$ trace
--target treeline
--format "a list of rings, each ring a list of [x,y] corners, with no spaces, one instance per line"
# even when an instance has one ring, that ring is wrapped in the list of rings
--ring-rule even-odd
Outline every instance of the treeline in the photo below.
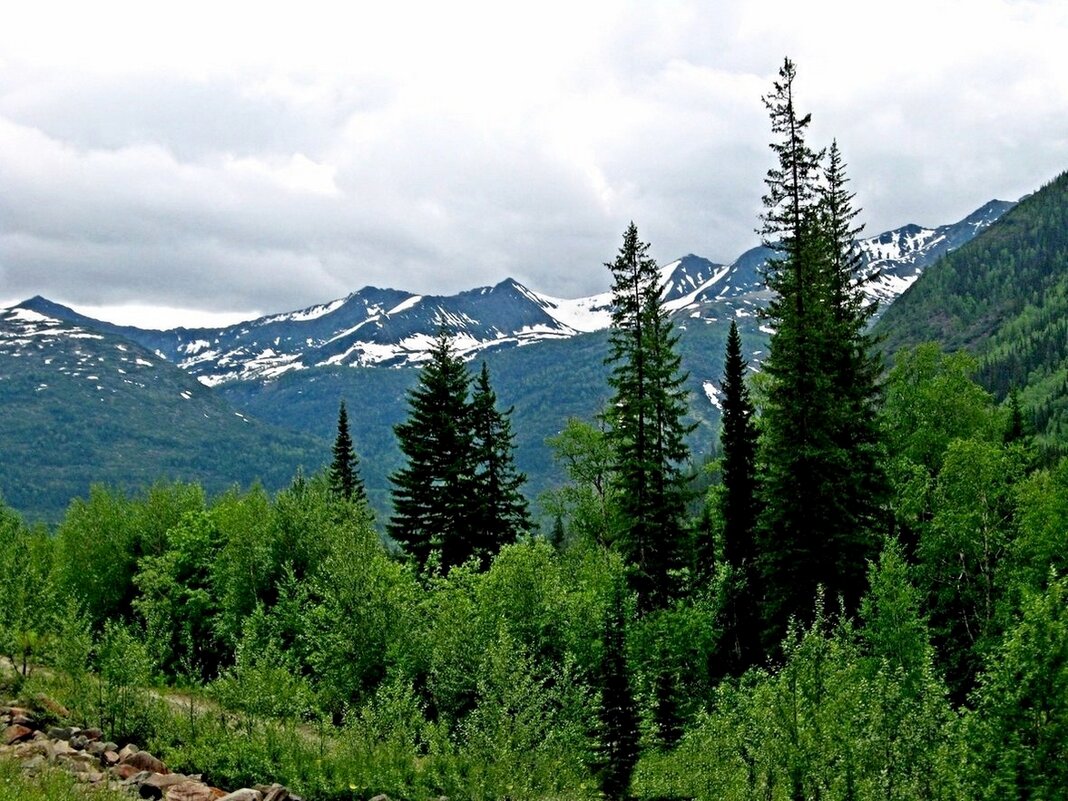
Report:
[[[233,783],[275,778],[316,798],[429,798],[962,799],[1066,799],[1068,792],[1068,464],[1042,461],[1019,404],[1001,405],[975,381],[977,362],[928,344],[901,352],[886,373],[867,330],[870,313],[855,279],[855,216],[840,151],[811,149],[793,99],[794,67],[788,60],[767,99],[778,165],[769,172],[764,221],[766,243],[779,254],[769,270],[771,349],[758,374],[747,367],[736,327],[727,341],[718,479],[702,498],[693,497],[677,336],[659,302],[659,273],[632,223],[613,262],[613,323],[608,352],[610,401],[598,419],[572,422],[552,440],[562,484],[541,500],[553,525],[534,531],[513,463],[509,413],[498,409],[486,369],[472,377],[443,332],[409,399],[409,419],[395,429],[406,463],[393,475],[392,541],[383,542],[364,499],[345,406],[340,409],[333,467],[272,496],[257,487],[208,500],[196,485],[159,485],[134,498],[99,487],[71,505],[54,535],[0,512],[0,642],[22,675],[41,659],[61,667],[61,699],[85,718],[158,747],[172,763]],[[201,689],[241,721],[230,727],[222,714],[208,741],[191,702],[188,724],[158,715],[130,689],[152,678]]]

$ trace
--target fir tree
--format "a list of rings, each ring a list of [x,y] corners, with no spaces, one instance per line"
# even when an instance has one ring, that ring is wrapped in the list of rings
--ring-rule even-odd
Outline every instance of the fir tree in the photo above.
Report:
[[[874,555],[884,482],[879,471],[879,442],[875,420],[879,367],[864,331],[869,315],[854,277],[856,264],[854,212],[837,148],[833,147],[826,173],[820,174],[821,155],[804,142],[810,117],[797,114],[793,98],[794,66],[787,58],[772,92],[765,100],[778,141],[771,145],[780,163],[768,173],[763,232],[766,244],[779,254],[770,265],[766,282],[775,295],[766,312],[775,329],[764,369],[770,378],[760,441],[761,458],[759,536],[766,644],[774,648],[781,640],[790,614],[807,617],[820,584],[833,599],[843,595],[848,609],[855,608],[863,588],[865,559]]]
[[[409,417],[394,428],[400,448],[407,460],[405,465],[391,476],[394,513],[388,527],[390,535],[404,546],[422,571],[431,563],[444,570],[467,560],[474,552],[471,536],[475,482],[469,399],[470,376],[463,362],[452,350],[448,335],[443,330],[439,333],[428,362],[421,370],[418,385],[409,392]]]
[[[627,798],[633,770],[639,755],[639,738],[638,717],[627,663],[626,634],[627,621],[625,591],[620,584],[616,582],[604,624],[599,675],[600,703],[598,708],[597,773],[602,792],[611,801]]]
[[[616,260],[606,265],[614,274],[610,353],[605,362],[613,367],[608,381],[614,393],[606,413],[614,455],[616,480],[619,486],[623,528],[617,544],[632,569],[632,580],[643,609],[655,607],[671,596],[670,572],[679,565],[686,497],[685,477],[680,467],[690,454],[683,438],[692,429],[682,421],[686,410],[685,375],[680,372],[680,359],[676,351],[677,338],[659,300],[659,271],[648,253],[649,244],[639,241],[636,226],[631,222]]]
[[[365,488],[359,474],[359,462],[350,433],[345,402],[342,400],[339,407],[337,433],[333,448],[333,459],[330,470],[329,476],[331,491],[349,501],[366,502]]]
[[[736,324],[732,319],[726,346],[724,377],[721,386],[723,395],[721,424],[722,472],[723,491],[720,497],[720,514],[722,521],[723,559],[731,567],[732,581],[728,591],[724,640],[728,649],[727,660],[731,673],[741,673],[757,660],[759,653],[759,577],[756,567],[757,548],[755,543],[756,503],[756,460],[757,438],[753,406],[745,380],[747,364],[742,355],[741,339]]]
[[[496,408],[496,395],[490,384],[487,365],[483,362],[481,371],[476,381],[470,406],[475,466],[473,501],[477,504],[476,515],[471,527],[473,551],[482,559],[484,564],[506,544],[512,542],[531,528],[527,501],[520,490],[526,479],[525,475],[516,469],[514,461],[514,439],[510,419],[512,409],[502,412]]]

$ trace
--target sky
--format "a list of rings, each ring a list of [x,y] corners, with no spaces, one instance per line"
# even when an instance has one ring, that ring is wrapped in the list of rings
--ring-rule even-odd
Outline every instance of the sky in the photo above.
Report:
[[[1068,168],[1068,3],[1006,0],[850,2],[780,0],[443,2],[75,2],[12,3],[0,28],[0,307],[39,294],[108,320],[154,327],[221,324],[324,302],[374,284],[425,294],[447,294],[512,278],[550,296],[577,297],[607,290],[611,262],[631,219],[661,264],[691,252],[724,263],[756,244],[764,176],[771,165],[770,128],[762,101],[786,56],[796,63],[798,108],[813,115],[808,141],[818,147],[837,139],[870,235],[912,222],[932,226],[957,221],[992,198],[1018,200]]]

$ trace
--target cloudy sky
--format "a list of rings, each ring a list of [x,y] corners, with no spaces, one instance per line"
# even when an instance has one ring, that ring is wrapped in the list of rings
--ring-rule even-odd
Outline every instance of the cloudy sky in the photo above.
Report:
[[[114,320],[151,324],[204,323],[293,309],[345,295],[367,284],[446,294],[512,276],[539,291],[570,298],[607,289],[606,269],[631,219],[661,262],[690,252],[727,262],[755,243],[763,177],[771,162],[767,117],[761,101],[786,54],[797,63],[799,107],[812,113],[813,144],[839,140],[870,233],[912,222],[933,225],[956,221],[991,198],[1017,199],[1068,168],[1068,3],[1006,0],[845,2],[699,0],[695,2],[344,2],[36,2],[11,4],[0,27],[0,306],[38,293]]]

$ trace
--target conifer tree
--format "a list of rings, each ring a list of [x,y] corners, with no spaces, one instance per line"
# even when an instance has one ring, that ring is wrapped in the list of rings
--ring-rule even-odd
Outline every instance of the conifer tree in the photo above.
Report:
[[[775,330],[764,369],[770,379],[761,432],[760,516],[758,521],[766,643],[771,648],[780,642],[790,614],[808,617],[819,585],[833,598],[844,596],[848,610],[856,607],[863,589],[865,558],[874,555],[882,494],[875,409],[879,364],[870,354],[865,328],[869,316],[855,279],[854,212],[837,148],[833,147],[826,173],[820,174],[822,155],[804,142],[810,116],[797,114],[793,98],[794,66],[787,58],[771,93],[765,100],[778,141],[771,145],[779,164],[768,172],[763,232],[765,244],[778,252],[768,269],[767,283],[775,295],[766,312]]]
[[[452,348],[447,334],[443,329],[437,337],[428,362],[420,372],[418,385],[408,393],[409,415],[406,421],[396,426],[394,430],[407,463],[391,476],[394,513],[388,527],[390,535],[404,546],[422,571],[431,563],[444,570],[467,560],[474,551],[471,535],[475,469],[469,400],[470,375],[462,361]]]
[[[350,433],[345,402],[342,400],[339,407],[337,433],[333,448],[333,458],[329,475],[331,491],[349,501],[366,502],[366,492],[359,474],[359,462]]]
[[[485,563],[506,544],[512,542],[531,528],[527,500],[520,491],[527,478],[517,470],[514,461],[514,439],[510,419],[512,409],[502,412],[497,409],[497,397],[490,384],[487,365],[484,361],[476,382],[470,406],[475,465],[473,500],[477,506],[471,529],[473,550]]]
[[[671,596],[670,571],[679,566],[686,496],[685,477],[680,467],[690,454],[683,438],[692,429],[682,421],[686,410],[685,375],[680,372],[680,360],[675,348],[678,340],[660,303],[659,271],[648,253],[649,245],[640,241],[635,224],[630,223],[615,261],[605,265],[614,273],[610,353],[605,362],[613,367],[608,382],[614,393],[606,413],[615,462],[615,477],[619,486],[623,528],[617,544],[632,570],[631,576],[642,609],[655,608]]]
[[[618,801],[627,797],[633,770],[639,755],[639,737],[638,716],[627,663],[626,644],[627,614],[624,588],[617,582],[614,587],[602,634],[602,651],[599,669],[600,704],[598,708],[597,773],[603,794],[611,801]]]
[[[745,380],[747,364],[742,355],[741,339],[736,323],[732,320],[726,345],[724,376],[721,388],[723,393],[721,427],[721,467],[723,491],[720,497],[720,515],[722,520],[723,560],[731,566],[733,580],[728,592],[724,638],[728,648],[727,661],[732,672],[741,673],[757,660],[759,652],[759,577],[756,567],[757,548],[755,543],[756,503],[756,460],[757,438],[753,406]]]

